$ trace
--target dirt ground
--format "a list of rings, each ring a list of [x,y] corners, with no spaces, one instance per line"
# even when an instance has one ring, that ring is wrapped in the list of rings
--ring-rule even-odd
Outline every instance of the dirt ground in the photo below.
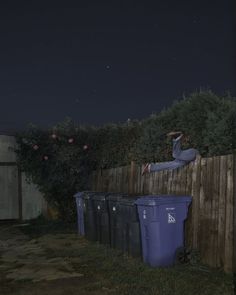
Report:
[[[77,271],[74,266],[81,261],[76,254],[80,248],[86,246],[86,240],[80,239],[77,234],[47,234],[39,238],[31,239],[22,233],[18,224],[0,225],[0,252],[1,256],[0,263],[0,295],[44,295],[48,294],[52,295],[71,294],[87,294],[80,288],[86,289],[87,284],[89,288],[91,277],[89,280],[84,277],[84,274]],[[97,289],[94,293],[92,290],[88,294],[100,294]],[[62,255],[69,248],[70,255]],[[108,290],[103,290],[102,294],[106,294]]]
[[[77,235],[75,225],[71,231],[67,225],[60,224],[56,226],[46,223],[26,225],[22,224],[0,224],[0,295],[105,295],[109,294],[116,295],[203,295],[233,295],[234,291],[232,277],[218,271],[211,270],[201,265],[194,265],[165,268],[151,268],[143,263],[140,259],[136,259],[126,256],[107,246],[89,242]]]

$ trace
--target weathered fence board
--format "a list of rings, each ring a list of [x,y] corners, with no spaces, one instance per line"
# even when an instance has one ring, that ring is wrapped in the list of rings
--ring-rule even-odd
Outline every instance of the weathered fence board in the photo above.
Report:
[[[199,239],[199,249],[201,253],[202,260],[205,261],[207,260],[207,254],[206,256],[208,238],[206,235],[206,231],[205,231],[208,226],[207,219],[205,211],[206,207],[208,207],[208,202],[206,198],[205,192],[206,180],[206,160],[202,158],[201,163],[201,174],[200,191],[199,202],[200,200],[199,213],[200,216],[199,221],[200,221],[199,232],[201,239]]]
[[[233,264],[232,269],[233,267],[233,272],[236,273],[236,151],[233,156]]]
[[[192,206],[193,220],[192,218],[193,230],[193,242],[192,247],[197,249],[199,248],[200,232],[200,214],[199,216],[200,208],[200,187],[201,181],[200,183],[201,177],[201,159],[202,158],[198,157],[193,168],[192,173],[192,185],[191,194],[193,197]]]
[[[225,207],[226,197],[225,199],[227,188],[227,161],[226,163],[227,158],[226,156],[222,156],[220,160],[220,177],[219,198],[219,205],[218,216],[219,214],[218,221],[218,260],[217,264],[221,266],[224,262],[224,258],[225,240],[224,234],[225,232]]]
[[[228,163],[227,172],[227,185],[226,200],[225,217],[226,215],[225,222],[225,257],[224,259],[226,272],[232,270],[233,252],[233,200],[233,177],[232,173],[233,169],[233,158],[230,154],[227,159],[227,165]]]
[[[214,234],[213,235],[213,240],[212,242],[214,246],[213,253],[213,266],[216,267],[220,266],[218,263],[217,252],[218,254],[218,242],[217,238],[218,234],[218,223],[219,203],[219,188],[220,190],[219,183],[220,179],[219,178],[220,173],[214,173],[216,171],[220,171],[220,157],[214,157],[213,159],[213,189],[212,198],[213,196],[212,205],[212,217],[213,225],[212,230]]]

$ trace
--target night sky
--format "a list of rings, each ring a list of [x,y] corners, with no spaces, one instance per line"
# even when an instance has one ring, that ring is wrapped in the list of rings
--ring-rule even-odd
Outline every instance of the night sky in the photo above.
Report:
[[[209,88],[221,96],[228,90],[236,97],[236,57],[234,12],[233,0],[215,1],[210,0],[186,1],[166,0],[158,1],[76,1],[0,1],[0,34],[1,38],[0,55],[0,133],[25,128],[30,122],[42,127],[51,126],[69,116],[79,124],[99,125],[111,122],[124,122],[128,119],[142,119],[171,105],[173,101],[201,88]]]

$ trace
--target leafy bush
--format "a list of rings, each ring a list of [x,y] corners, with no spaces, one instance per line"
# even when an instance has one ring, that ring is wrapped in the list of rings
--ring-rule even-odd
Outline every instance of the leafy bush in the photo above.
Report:
[[[32,126],[26,131],[16,135],[16,138],[18,146],[17,153],[19,165],[25,172],[28,179],[38,185],[39,190],[43,193],[48,202],[59,209],[60,214],[62,219],[70,219],[74,220],[76,215],[73,195],[78,191],[88,189],[89,183],[89,171],[94,168],[93,163],[90,159],[90,155],[91,151],[88,143],[89,135],[85,128],[75,126],[72,121],[67,119],[65,122],[59,124],[50,130],[44,131]],[[93,132],[93,128],[89,128],[90,131]]]

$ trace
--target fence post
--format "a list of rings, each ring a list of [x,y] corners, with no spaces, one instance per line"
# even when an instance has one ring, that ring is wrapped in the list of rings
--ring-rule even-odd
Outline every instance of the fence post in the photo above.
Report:
[[[134,194],[134,182],[135,166],[135,162],[133,161],[131,161],[130,169],[129,184],[129,194]]]
[[[93,190],[98,191],[102,190],[101,189],[102,175],[102,168],[100,168],[96,170],[96,179],[95,184],[93,188]]]
[[[200,204],[200,192],[201,172],[201,156],[198,156],[195,161],[193,168],[192,175],[192,191],[191,193],[193,198],[192,203],[192,236],[192,244],[193,248],[198,249],[199,245],[199,222],[200,218],[199,214]]]
[[[235,285],[236,283],[236,151],[234,151],[233,156],[233,264],[232,268],[233,268],[234,277]]]

